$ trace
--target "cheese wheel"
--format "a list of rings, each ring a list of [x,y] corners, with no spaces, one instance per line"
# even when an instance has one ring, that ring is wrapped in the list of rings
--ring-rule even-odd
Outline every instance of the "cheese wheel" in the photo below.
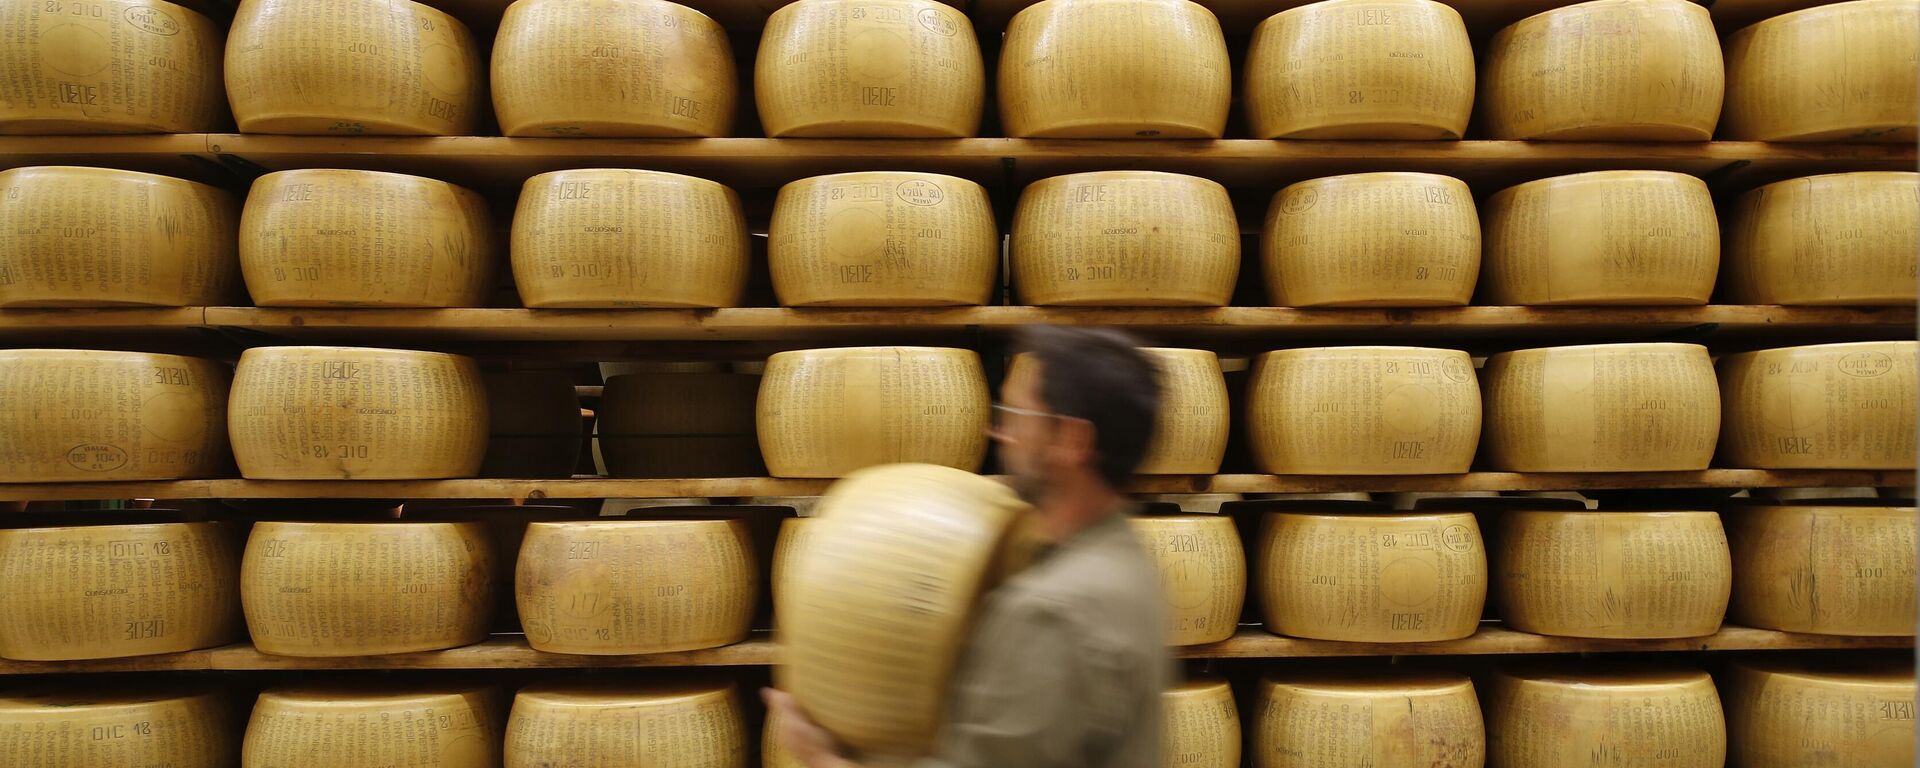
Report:
[[[1481,302],[1502,305],[1697,305],[1707,303],[1714,289],[1720,254],[1720,231],[1710,191],[1701,178],[1667,171],[1600,171],[1547,178],[1504,189],[1487,200]]]
[[[739,519],[553,522],[532,523],[528,528],[515,574],[516,601],[529,646],[543,652],[601,655],[656,653],[716,647],[742,641],[749,633],[760,578],[746,524]]]
[[[237,768],[233,746],[239,735],[233,702],[225,695],[205,687],[175,687],[142,682],[135,690],[115,689],[89,682],[70,682],[64,685],[48,684],[11,690],[0,696],[0,761],[24,768],[105,768],[111,766],[165,766],[169,768]]]
[[[732,48],[722,26],[698,10],[663,0],[522,0],[507,6],[492,47],[491,82],[493,107],[505,136],[656,137],[716,137],[729,135],[734,121],[738,86]]]
[[[1722,356],[1718,368],[1722,401],[1726,410],[1721,432],[1722,460],[1729,466],[1775,469],[1819,468],[1909,470],[1915,463],[1916,352],[1920,352],[1920,341],[1883,341],[1789,347]]]
[[[1232,691],[1227,681],[1211,678],[1199,678],[1184,683],[1162,694],[1163,727],[1161,768],[1238,768],[1241,764],[1241,728]]]
[[[486,477],[549,478],[569,478],[578,463],[582,432],[580,404],[571,375],[558,371],[487,373],[482,376],[486,390],[489,430],[487,446],[479,474]]]
[[[243,353],[236,368],[227,422],[241,476],[251,479],[424,479],[474,476],[484,457],[489,426],[484,384],[474,359],[442,353],[350,347],[255,347]]]
[[[818,176],[792,182],[779,189],[768,232],[767,257],[774,290],[782,306],[927,306],[984,304],[992,297],[1000,258],[1000,243],[991,203],[983,186],[964,179],[931,173],[881,171]]]
[[[1496,547],[1494,584],[1503,620],[1511,628],[1538,634],[1576,637],[1645,639],[1708,636],[1718,631],[1727,608],[1732,580],[1728,541],[1718,514],[1705,512],[1552,511],[1529,510],[1504,512]]]
[[[1152,171],[1106,171],[1056,176],[1033,183],[1022,192],[1015,212],[1010,243],[1010,267],[1013,286],[1022,302],[1032,305],[1178,306],[1226,306],[1232,295],[1240,265],[1240,232],[1228,194],[1221,184],[1198,177]],[[1066,0],[1073,2],[1117,3],[1129,0]]]
[[[1485,728],[1471,679],[1454,672],[1393,671],[1372,673],[1300,671],[1270,674],[1258,683],[1253,721],[1251,768],[1314,768],[1325,765],[1361,765],[1373,768],[1428,768],[1432,766],[1481,766],[1486,750]]]
[[[1727,236],[1721,282],[1729,301],[1746,304],[1911,306],[1916,302],[1916,278],[1920,249],[1920,172],[1856,172],[1811,176],[1769,184],[1742,195],[1735,203]]]
[[[984,103],[985,71],[973,25],[962,10],[931,0],[800,0],[781,7],[766,20],[755,62],[754,91],[760,121],[768,137],[947,138],[971,137],[977,134]]]
[[[221,523],[201,522],[0,529],[0,600],[0,615],[11,617],[0,625],[0,658],[46,661],[112,658],[179,652],[227,644],[235,639],[241,624],[235,584],[240,553],[236,533]]]
[[[529,308],[728,307],[740,305],[746,286],[751,252],[746,222],[738,195],[731,188],[703,179],[662,172],[618,169],[559,170],[529,178],[520,193],[511,231],[511,268],[522,300]]]
[[[1480,394],[1470,357],[1462,351],[1411,347],[1328,347],[1272,351],[1258,357],[1249,387],[1246,417],[1255,463],[1264,472],[1279,474],[1352,474],[1383,475],[1461,473],[1469,470],[1481,430]]]
[[[1247,54],[1245,97],[1248,124],[1254,138],[1432,140],[1461,138],[1467,127],[1474,98],[1475,66],[1469,34],[1458,11],[1433,0],[1326,0],[1279,12],[1257,25]]]
[[[205,16],[165,0],[101,0],[42,2],[13,0],[0,4],[0,37],[8,42],[0,48],[0,134],[155,133],[208,132],[218,130],[226,115],[220,78],[223,31]]]
[[[491,615],[492,583],[499,569],[485,524],[474,522],[405,523],[401,522],[321,523],[262,521],[253,526],[241,564],[240,587],[242,605],[255,648],[263,653],[288,656],[342,657],[440,650],[486,640]]]
[[[1915,764],[1915,676],[1911,658],[1896,662],[1889,660],[1810,660],[1751,657],[1730,663],[1723,679],[1730,759],[1739,768],[1803,768],[1807,766],[1830,765],[1852,768],[1909,768]]]
[[[1726,729],[1720,699],[1710,676],[1697,670],[1653,665],[1603,665],[1584,661],[1577,666],[1506,669],[1495,672],[1490,678],[1485,712],[1489,743],[1487,768],[1563,768],[1576,765],[1657,766],[1664,768],[1722,768],[1726,757]]]
[[[1707,8],[1688,0],[1597,0],[1545,11],[1508,26],[1493,37],[1480,85],[1482,115],[1490,138],[1586,141],[1704,141],[1711,138],[1720,112],[1726,81],[1717,35]]]
[[[813,518],[794,517],[782,520],[778,533],[770,569],[768,588],[773,597],[775,606],[779,604],[781,592],[788,581],[796,563],[800,561],[811,540]],[[777,624],[778,618],[777,614],[774,618]]]
[[[259,695],[247,725],[240,757],[243,768],[290,766],[405,766],[409,768],[493,768],[500,764],[499,691],[478,685],[413,686],[404,688],[391,685],[359,687],[305,685],[270,688]]]
[[[534,685],[521,689],[514,698],[505,734],[504,768],[550,768],[554,766],[678,766],[706,768],[747,768],[746,725],[736,686],[732,682],[644,686],[588,685]]]
[[[241,133],[310,134],[465,135],[474,134],[486,105],[484,72],[475,41],[465,25],[446,13],[410,0],[240,0],[230,34],[225,62],[225,88]]]
[[[225,366],[211,361],[181,356],[118,351],[17,349],[0,351],[0,483],[159,480],[216,476],[228,467],[228,440],[223,424],[230,378]]]
[[[1169,645],[1184,646],[1222,641],[1234,636],[1242,609],[1246,585],[1246,560],[1233,518],[1219,515],[1173,515],[1131,518],[1130,522],[1158,572],[1162,584]]]
[[[599,442],[609,475],[617,477],[666,478],[757,476],[764,473],[753,416],[761,377],[734,373],[667,373],[631,373],[608,378],[599,407]]]
[[[1427,173],[1386,172],[1340,175],[1291,184],[1272,197],[1262,234],[1261,260],[1269,296],[1275,305],[1304,307],[1379,306],[1463,306],[1471,300],[1481,265],[1481,229],[1471,190],[1457,178]],[[1329,0],[1346,3],[1366,0]]]
[[[1224,504],[1241,501],[1245,498],[1242,494],[1232,493],[1203,493],[1201,494],[1140,494],[1135,497],[1143,503],[1172,505],[1184,513],[1193,514],[1222,514]]]
[[[1798,633],[1852,636],[1911,636],[1920,617],[1916,610],[1916,522],[1913,508],[1834,506],[1758,506],[1731,513],[1725,518],[1734,567],[1729,619],[1740,625]]]
[[[0,297],[0,307],[89,307],[131,305],[176,306],[228,304],[238,296],[239,280],[234,241],[240,206],[231,194],[211,186],[160,175],[101,168],[39,166],[0,171]]]
[[[1763,141],[1864,141],[1913,144],[1920,121],[1914,94],[1920,83],[1920,38],[1910,33],[1920,22],[1920,4],[1910,0],[1859,0],[1810,8],[1769,18],[1730,35],[1726,52],[1728,85],[1722,134],[1725,139]]]
[[[1045,0],[1019,11],[1008,24],[999,60],[997,88],[1000,118],[1007,136],[1018,138],[1220,138],[1224,132],[1231,96],[1231,66],[1221,26],[1211,11],[1188,0]]]
[[[1524,472],[1609,472],[1702,470],[1711,462],[1720,425],[1720,399],[1707,349],[1695,344],[1651,343],[1550,347],[1490,355],[1482,369],[1486,425],[1483,448],[1489,469]]]
[[[1269,512],[1262,523],[1259,546],[1260,591],[1267,628],[1278,634],[1317,639],[1359,642],[1419,642],[1460,639],[1474,635],[1482,612],[1488,585],[1488,566],[1477,521],[1471,513],[1353,513]]]
[[[979,356],[970,350],[927,347],[852,347],[781,352],[770,357],[757,397],[756,416],[758,440],[769,473],[776,477],[839,477],[864,467],[894,463],[929,463],[969,470],[978,469],[984,457],[991,414],[988,389]]]
[[[485,304],[496,262],[493,226],[484,198],[471,190],[428,178],[375,171],[314,169],[285,171],[263,175],[253,183],[239,226],[239,263],[255,305],[283,307],[473,307]]]

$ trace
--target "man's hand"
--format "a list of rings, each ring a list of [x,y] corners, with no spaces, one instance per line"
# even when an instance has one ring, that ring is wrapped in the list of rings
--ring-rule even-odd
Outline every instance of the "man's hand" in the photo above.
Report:
[[[780,721],[779,729],[774,736],[789,755],[807,768],[859,768],[855,764],[838,756],[832,736],[806,716],[792,696],[771,687],[761,689],[762,696],[771,717],[778,717]]]

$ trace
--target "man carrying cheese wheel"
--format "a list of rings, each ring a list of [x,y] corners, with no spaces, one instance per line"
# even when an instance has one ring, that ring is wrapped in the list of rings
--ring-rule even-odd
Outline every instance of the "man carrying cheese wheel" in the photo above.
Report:
[[[1152,436],[1160,394],[1156,368],[1130,337],[1111,330],[1038,326],[1022,330],[1015,343],[1031,364],[1015,366],[1003,386],[992,429],[1009,482],[1033,507],[1051,546],[1028,567],[989,594],[956,678],[934,753],[912,764],[913,768],[1156,768],[1161,761],[1161,693],[1167,686],[1171,664],[1164,646],[1161,588],[1155,570],[1126,521],[1132,504],[1119,489],[1143,457]],[[777,737],[793,758],[809,768],[861,768],[860,763],[842,754],[830,734],[807,718],[790,695],[768,688],[762,695],[782,724]]]

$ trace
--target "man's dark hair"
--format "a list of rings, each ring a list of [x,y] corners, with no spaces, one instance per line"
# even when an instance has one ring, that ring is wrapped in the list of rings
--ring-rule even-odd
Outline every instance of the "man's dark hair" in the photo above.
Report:
[[[1053,414],[1087,420],[1095,430],[1098,472],[1111,486],[1120,487],[1142,460],[1155,430],[1160,394],[1160,374],[1156,365],[1140,349],[1136,338],[1112,329],[1037,325],[1020,328],[1015,337],[1015,352],[1028,354],[1039,364],[1041,400]]]

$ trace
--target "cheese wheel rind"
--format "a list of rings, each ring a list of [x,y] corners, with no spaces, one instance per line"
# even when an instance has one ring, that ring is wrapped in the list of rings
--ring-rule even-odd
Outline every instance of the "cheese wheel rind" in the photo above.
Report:
[[[788,183],[778,192],[768,232],[767,257],[773,288],[781,306],[929,306],[986,304],[993,294],[1000,257],[1000,242],[991,200],[981,185],[964,179],[933,173],[876,171],[817,176]]]
[[[1758,657],[1735,660],[1723,675],[1730,758],[1740,768],[1800,768],[1817,765],[1833,765],[1851,768],[1907,768],[1915,764],[1915,676],[1911,658],[1901,660],[1787,659]]]
[[[1662,171],[1600,171],[1547,178],[1507,188],[1486,201],[1485,247],[1480,292],[1481,303],[1501,305],[1629,305],[1706,304],[1712,294],[1720,259],[1720,232],[1711,194],[1705,182],[1691,175]]]
[[[230,378],[226,365],[198,358],[149,353],[87,350],[17,349],[0,351],[0,483],[166,480],[217,476],[230,464],[225,422]]]
[[[1913,144],[1920,126],[1920,109],[1913,95],[1920,84],[1920,38],[1910,33],[1920,22],[1920,4],[1909,0],[1858,0],[1824,5],[1775,16],[1732,33],[1726,47],[1727,92],[1722,137],[1730,140],[1831,142],[1846,141]]]
[[[736,685],[730,683],[635,686],[595,685],[532,685],[516,693],[505,731],[504,768],[547,768],[560,765],[612,766],[622,765],[699,766],[706,768],[747,768],[746,727]]]
[[[1381,475],[1460,473],[1470,468],[1481,433],[1481,399],[1470,356],[1459,350],[1385,346],[1304,348],[1267,352],[1258,357],[1248,386],[1246,413],[1248,440],[1260,471],[1279,474],[1358,474]]]
[[[1605,666],[1589,663],[1565,667],[1519,667],[1495,671],[1489,679],[1484,712],[1489,739],[1487,768],[1556,768],[1597,763],[1625,766],[1656,765],[1674,768],[1722,768],[1727,754],[1726,725],[1718,692],[1708,674],[1690,669],[1648,665]]]
[[[1770,469],[1910,469],[1916,462],[1916,357],[1920,355],[1920,341],[1884,341],[1810,345],[1725,355],[1717,362],[1721,397],[1725,410],[1720,438],[1722,462],[1728,466]]]
[[[1477,521],[1471,513],[1370,513],[1332,514],[1297,512],[1269,512],[1262,521],[1257,561],[1260,598],[1267,628],[1279,635],[1354,642],[1423,642],[1466,638],[1477,630],[1488,588],[1487,557]]]
[[[166,766],[170,768],[238,768],[235,745],[240,736],[234,703],[226,694],[206,686],[178,687],[142,683],[132,690],[88,683],[17,688],[0,697],[0,753],[9,765],[36,768],[101,768],[111,766]]]
[[[999,112],[1006,136],[1018,138],[1219,138],[1224,134],[1231,98],[1231,66],[1223,32],[1213,12],[1188,0],[1043,0],[1016,13],[1007,25],[997,72]]]
[[[1139,306],[1225,306],[1231,298],[1240,267],[1240,231],[1227,190],[1217,182],[1193,176],[1152,171],[1103,171],[1055,176],[1026,186],[1015,210],[1010,241],[1010,277],[1021,302],[1031,305]]]
[[[1419,140],[1458,139],[1466,132],[1474,98],[1475,70],[1471,41],[1459,12],[1433,0],[1325,0],[1275,13],[1256,27],[1247,53],[1245,99],[1250,132],[1254,138]]]
[[[1245,596],[1247,571],[1244,549],[1232,518],[1226,515],[1180,515],[1135,517],[1129,520],[1145,551],[1157,569],[1163,593],[1169,645],[1188,646],[1227,640],[1236,632]]]
[[[1797,633],[1854,636],[1912,636],[1920,616],[1916,610],[1916,521],[1914,508],[1835,506],[1759,506],[1728,514],[1726,522],[1734,567],[1729,619],[1739,625]]]
[[[1142,348],[1141,352],[1154,362],[1159,371],[1160,397],[1152,438],[1140,463],[1133,471],[1137,474],[1192,474],[1211,475],[1218,472],[1224,459],[1231,425],[1227,387],[1216,354],[1206,350],[1163,348]]]
[[[738,97],[734,58],[726,32],[712,19],[693,8],[662,0],[521,0],[507,6],[493,44],[490,71],[492,102],[504,136],[623,137],[720,137],[731,132]]]
[[[1161,695],[1163,731],[1161,768],[1238,768],[1241,764],[1241,727],[1232,689],[1225,680],[1199,676],[1165,692]]]
[[[1486,751],[1485,729],[1472,680],[1458,673],[1399,671],[1388,673],[1366,674],[1326,672],[1296,672],[1271,674],[1259,681],[1252,720],[1252,768],[1314,768],[1330,762],[1390,768],[1481,765]]]
[[[1538,348],[1491,354],[1481,372],[1486,418],[1482,447],[1488,469],[1523,472],[1615,472],[1703,470],[1712,460],[1721,425],[1721,396],[1707,348],[1695,344],[1647,343]]]
[[[769,357],[756,401],[756,432],[768,472],[774,477],[840,477],[860,468],[893,463],[937,464],[971,471],[978,468],[985,455],[990,417],[988,388],[979,355],[969,350],[931,347],[849,347],[782,352]]]
[[[310,761],[342,766],[408,766],[414,768],[496,768],[501,759],[500,692],[487,686],[445,686],[427,687],[369,686],[363,688],[315,685],[274,687],[260,693],[248,721],[241,750],[241,766],[297,765]]]
[[[539,651],[571,654],[620,655],[691,650],[727,645],[744,639],[750,630],[760,577],[747,525],[739,519],[622,521],[540,522],[528,525],[515,574],[516,603],[529,646]]]
[[[761,123],[768,137],[969,138],[977,134],[984,105],[985,77],[984,65],[971,20],[959,9],[931,0],[803,0],[782,6],[767,18],[755,60],[754,94]]]
[[[531,308],[710,308],[739,306],[747,286],[751,247],[739,196],[732,189],[708,180],[671,173],[622,169],[575,169],[535,175],[523,185],[512,224],[510,256],[513,275],[524,305]]]
[[[185,133],[218,131],[224,121],[226,106],[221,86],[223,31],[205,15],[164,0],[95,0],[82,4],[12,0],[0,4],[0,26],[7,44],[0,47],[0,107],[0,134]]]
[[[1317,307],[1383,306],[1397,307],[1466,305],[1470,301],[1481,270],[1481,226],[1471,190],[1459,179],[1431,173],[1382,172],[1333,176],[1294,183],[1275,193],[1268,208],[1261,240],[1262,266],[1270,299],[1278,306]]]
[[[1708,636],[1718,632],[1727,609],[1732,582],[1730,550],[1719,515],[1710,512],[1545,511],[1526,510],[1503,513],[1495,550],[1493,583],[1502,620],[1512,628],[1537,634],[1574,637],[1643,639]]]
[[[236,532],[219,522],[200,522],[0,529],[0,582],[11,586],[0,590],[0,612],[13,618],[0,624],[0,658],[48,661],[113,658],[187,651],[226,644],[235,638],[241,626],[236,582],[240,552]]]
[[[1746,193],[1736,200],[1726,235],[1721,280],[1728,302],[1742,304],[1911,306],[1917,301],[1916,276],[1920,270],[1920,173],[1902,171],[1824,174],[1776,182]]]

